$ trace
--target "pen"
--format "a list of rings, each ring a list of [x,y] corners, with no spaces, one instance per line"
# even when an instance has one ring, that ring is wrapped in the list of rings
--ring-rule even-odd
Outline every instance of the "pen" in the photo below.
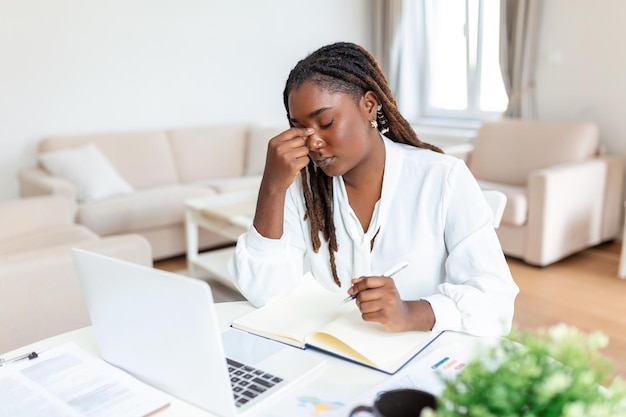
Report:
[[[406,262],[401,262],[396,265],[381,275],[387,277],[391,277],[402,270],[406,268],[409,264],[409,262],[404,261]],[[340,303],[343,304],[352,300],[356,299],[356,294],[349,296]]]
[[[0,359],[0,367],[4,366],[8,364],[16,362],[24,359],[28,359],[30,360],[34,359],[38,357],[38,355],[36,352],[32,352],[17,357],[5,360],[1,358]]]
[[[436,369],[437,368],[441,365],[447,361],[448,361],[449,357],[445,357],[431,367],[432,369]]]

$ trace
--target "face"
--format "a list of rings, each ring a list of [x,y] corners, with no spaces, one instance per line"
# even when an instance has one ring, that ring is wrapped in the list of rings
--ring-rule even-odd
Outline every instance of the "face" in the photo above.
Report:
[[[329,176],[348,175],[355,170],[366,166],[371,155],[372,147],[380,138],[377,130],[371,127],[370,120],[374,120],[375,116],[376,102],[372,93],[366,93],[357,103],[353,97],[345,93],[332,93],[310,82],[306,82],[298,89],[291,91],[288,97],[288,104],[291,123],[296,127],[313,128],[316,132],[309,137],[307,144],[310,159]]]

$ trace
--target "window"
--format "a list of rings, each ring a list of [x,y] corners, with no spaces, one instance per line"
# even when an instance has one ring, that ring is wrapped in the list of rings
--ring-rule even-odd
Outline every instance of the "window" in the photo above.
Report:
[[[416,55],[416,69],[419,75],[419,88],[418,101],[412,108],[417,111],[416,119],[433,119],[482,120],[497,117],[506,109],[508,101],[501,76],[499,61],[499,29],[500,9],[498,0],[422,0],[412,14],[414,18],[404,20],[408,30],[417,36],[420,46],[406,52]]]

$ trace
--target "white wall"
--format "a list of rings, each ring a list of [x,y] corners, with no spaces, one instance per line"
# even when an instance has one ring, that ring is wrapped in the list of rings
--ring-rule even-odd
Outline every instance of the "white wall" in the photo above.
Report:
[[[281,96],[287,73],[298,59],[319,46],[338,40],[349,40],[371,47],[371,0],[320,0],[314,3],[295,0],[0,0],[0,199],[17,196],[16,173],[19,167],[33,165],[35,143],[45,135],[181,126],[227,121],[275,122],[284,120]],[[541,27],[537,75],[537,95],[538,117],[550,120],[587,120],[599,123],[602,141],[610,152],[626,158],[626,57],[621,44],[626,37],[626,2],[622,0],[542,0],[544,14]]]
[[[589,121],[597,123],[600,129],[600,140],[610,154],[617,155],[626,161],[626,54],[622,45],[626,35],[626,0],[542,0],[543,10],[536,78],[538,117],[546,120]]]
[[[46,135],[102,132],[196,125],[235,121],[276,123],[284,120],[282,92],[289,70],[308,53],[325,44],[340,40],[353,41],[371,49],[371,0],[318,0],[314,2],[292,0],[0,0],[0,199],[17,197],[18,193],[16,174],[20,167],[35,165],[35,143]]]
[[[543,0],[543,18],[537,72],[537,98],[538,116],[543,119],[575,121],[579,120],[596,122],[600,128],[601,140],[610,153],[619,155],[626,159],[626,53],[622,44],[626,36],[626,2],[622,0]]]

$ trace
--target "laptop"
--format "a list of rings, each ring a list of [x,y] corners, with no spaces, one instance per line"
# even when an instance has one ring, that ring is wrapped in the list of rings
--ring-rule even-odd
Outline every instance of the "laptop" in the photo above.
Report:
[[[323,359],[302,350],[232,328],[220,331],[210,287],[205,281],[128,262],[79,249],[73,248],[72,254],[93,327],[99,350],[104,360],[126,371],[137,378],[165,392],[220,416],[229,417],[245,414],[305,376],[322,366]]]

